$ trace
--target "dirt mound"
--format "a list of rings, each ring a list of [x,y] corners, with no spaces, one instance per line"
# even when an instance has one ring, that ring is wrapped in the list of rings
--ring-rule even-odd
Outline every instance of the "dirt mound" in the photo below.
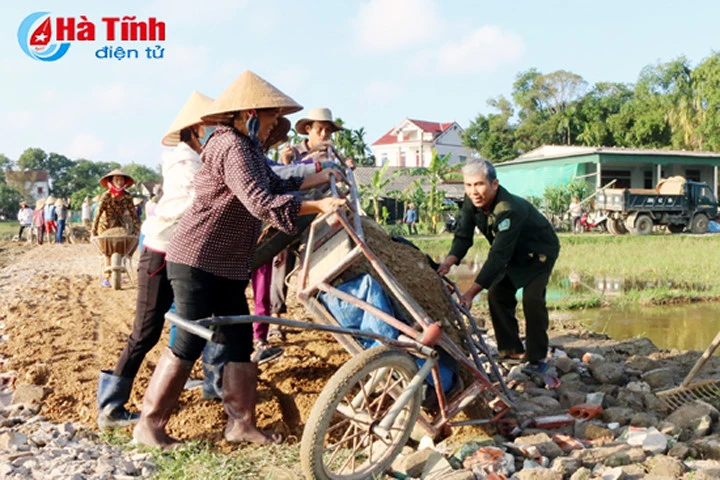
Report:
[[[378,224],[368,217],[362,217],[362,224],[365,241],[373,252],[396,279],[432,320],[441,322],[444,330],[453,340],[458,345],[462,345],[459,334],[456,329],[457,320],[454,314],[454,309],[441,279],[429,263],[427,256],[421,251],[410,245],[394,241]],[[382,280],[375,272],[367,260],[363,259],[355,264],[343,277],[348,279],[358,274],[368,272],[378,281],[383,284]]]
[[[0,272],[0,322],[4,323],[7,340],[0,344],[0,355],[8,360],[3,370],[17,372],[17,385],[24,383],[43,384],[47,393],[41,413],[53,422],[79,421],[91,427],[95,427],[97,378],[100,370],[113,368],[131,330],[137,289],[124,285],[122,290],[101,289],[98,285],[98,252],[88,244],[28,246],[18,250],[12,242],[0,245],[0,253],[5,249],[15,257],[0,257],[0,265],[4,262],[10,264]],[[334,372],[347,360],[348,354],[330,335],[312,331],[288,331],[284,357],[261,367],[257,413],[259,427],[276,429],[290,436],[290,443],[301,436],[304,423],[318,395]],[[226,418],[221,403],[203,400],[200,390],[182,392],[178,411],[169,422],[169,432],[179,438],[213,442],[225,449],[236,449],[221,438]],[[128,408],[139,410],[150,377],[163,348],[168,344],[168,326],[163,337],[147,357],[136,379]],[[291,299],[288,317],[300,320],[311,320],[303,308]],[[193,376],[202,377],[201,366],[199,361],[195,366]]]

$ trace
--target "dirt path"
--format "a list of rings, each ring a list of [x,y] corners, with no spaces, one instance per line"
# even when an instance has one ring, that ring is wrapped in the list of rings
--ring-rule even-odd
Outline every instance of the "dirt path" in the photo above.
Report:
[[[131,329],[134,312],[136,289],[126,284],[120,292],[98,287],[98,254],[89,244],[29,246],[9,243],[0,245],[0,315],[7,340],[0,345],[0,355],[9,360],[4,369],[18,372],[18,383],[27,382],[25,375],[46,364],[50,372],[46,385],[48,393],[41,413],[50,421],[78,421],[94,428],[96,413],[96,388],[99,369],[112,369]],[[317,396],[329,378],[347,358],[347,354],[331,336],[315,332],[289,332],[282,360],[262,366],[259,389],[258,422],[261,427],[276,429],[292,437],[301,437],[303,425]],[[169,432],[179,438],[210,441],[227,448],[222,438],[225,416],[220,403],[203,400],[199,389],[182,393],[179,411],[169,423]],[[168,326],[157,348],[150,352],[137,377],[129,406],[139,410],[144,392],[162,347],[167,346]],[[290,304],[290,315],[298,320],[310,319],[301,307]],[[195,376],[201,376],[200,362],[195,367]]]

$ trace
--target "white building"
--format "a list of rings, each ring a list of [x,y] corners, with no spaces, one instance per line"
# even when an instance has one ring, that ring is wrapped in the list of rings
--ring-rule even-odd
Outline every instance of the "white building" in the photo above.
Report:
[[[49,172],[44,170],[39,171],[9,171],[5,172],[6,182],[10,187],[14,188],[26,197],[26,201],[31,198],[34,202],[49,195]]]
[[[461,137],[463,130],[455,121],[443,123],[406,119],[370,146],[376,159],[376,165],[381,166],[389,161],[391,167],[404,167],[408,168],[423,167],[428,167],[432,157],[432,148],[436,149],[440,156],[451,152],[450,164],[467,161],[472,155],[472,151],[463,145]]]

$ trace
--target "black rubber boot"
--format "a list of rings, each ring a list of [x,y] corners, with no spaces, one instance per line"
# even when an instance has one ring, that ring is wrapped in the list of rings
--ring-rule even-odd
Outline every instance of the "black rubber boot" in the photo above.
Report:
[[[101,371],[99,378],[97,394],[98,412],[97,423],[99,428],[103,429],[110,428],[120,428],[135,424],[140,419],[140,414],[129,412],[124,406],[128,401],[132,387],[133,379],[116,376],[112,374],[112,371]]]

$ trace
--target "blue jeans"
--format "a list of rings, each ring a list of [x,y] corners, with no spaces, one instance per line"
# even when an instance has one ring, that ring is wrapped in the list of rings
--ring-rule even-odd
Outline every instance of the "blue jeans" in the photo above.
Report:
[[[63,234],[65,226],[66,220],[62,220],[58,219],[57,224],[56,243],[62,243],[63,239]]]

